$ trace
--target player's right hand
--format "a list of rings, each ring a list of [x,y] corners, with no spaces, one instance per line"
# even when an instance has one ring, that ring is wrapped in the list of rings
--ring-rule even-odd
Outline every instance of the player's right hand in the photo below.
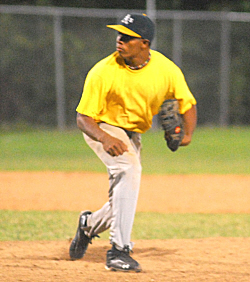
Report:
[[[128,147],[127,146],[124,142],[119,139],[112,136],[108,134],[107,134],[103,140],[102,141],[103,147],[106,152],[112,156],[118,156],[123,154],[123,153],[128,151]]]

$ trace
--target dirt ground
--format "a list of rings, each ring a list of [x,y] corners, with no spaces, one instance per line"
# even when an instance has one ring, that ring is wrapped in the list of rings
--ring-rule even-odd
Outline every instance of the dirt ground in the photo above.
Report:
[[[67,252],[71,241],[11,242],[0,242],[0,281],[8,282],[21,281],[52,282],[57,281],[64,282],[83,281],[118,282],[139,281],[146,282],[159,281],[200,282],[204,281],[233,282],[250,282],[250,238],[208,238],[192,240],[136,240],[133,257],[138,260],[144,270],[140,273],[126,273],[110,272],[104,269],[106,251],[110,248],[109,241],[95,240],[82,260],[71,261]],[[137,211],[150,211],[174,213],[250,213],[250,176],[229,175],[225,176],[193,175],[172,175],[168,176],[143,176]],[[107,190],[108,182],[106,174],[51,172],[0,172],[0,209],[21,210],[70,210],[79,211],[83,209],[96,210],[107,200]]]

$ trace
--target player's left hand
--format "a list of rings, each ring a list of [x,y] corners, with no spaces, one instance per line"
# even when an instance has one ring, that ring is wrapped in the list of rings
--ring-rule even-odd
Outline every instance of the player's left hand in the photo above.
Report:
[[[180,145],[181,146],[186,146],[190,144],[191,143],[191,139],[192,137],[188,135],[184,135],[184,136]]]

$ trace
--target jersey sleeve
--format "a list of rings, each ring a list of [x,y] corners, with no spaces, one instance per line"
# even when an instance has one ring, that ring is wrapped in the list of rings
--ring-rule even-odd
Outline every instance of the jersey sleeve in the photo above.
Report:
[[[173,79],[173,89],[174,95],[177,100],[179,100],[180,108],[180,113],[183,114],[187,111],[194,105],[196,105],[196,101],[187,84],[184,76],[182,72],[179,68],[177,68]]]
[[[76,109],[77,113],[83,114],[89,116],[98,121],[98,117],[97,119],[98,114],[102,112],[105,107],[105,97],[107,92],[105,90],[105,84],[102,78],[97,74],[90,71],[86,78],[84,86],[82,95],[79,103]]]

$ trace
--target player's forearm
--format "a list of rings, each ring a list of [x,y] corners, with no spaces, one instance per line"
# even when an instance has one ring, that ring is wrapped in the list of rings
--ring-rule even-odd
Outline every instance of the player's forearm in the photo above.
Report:
[[[110,135],[100,128],[98,124],[96,123],[94,119],[88,116],[77,113],[77,124],[79,129],[93,139],[93,140],[101,142],[105,151],[112,156],[118,156],[123,154],[123,153],[128,151],[128,148],[123,141],[114,137]]]
[[[106,134],[107,136],[107,133],[100,128],[93,118],[88,116],[77,113],[77,125],[80,130],[86,134],[91,138],[96,141],[102,142],[105,137]]]
[[[193,133],[196,127],[197,121],[197,114],[196,105],[193,105],[191,109],[189,109],[186,113],[185,112],[183,117],[184,119],[184,130],[186,135],[192,136]]]
[[[193,105],[191,109],[190,109],[183,115],[184,123],[184,134],[185,134],[181,144],[181,146],[185,146],[189,144],[190,144],[194,130],[195,130],[197,122],[197,110],[195,105]]]

